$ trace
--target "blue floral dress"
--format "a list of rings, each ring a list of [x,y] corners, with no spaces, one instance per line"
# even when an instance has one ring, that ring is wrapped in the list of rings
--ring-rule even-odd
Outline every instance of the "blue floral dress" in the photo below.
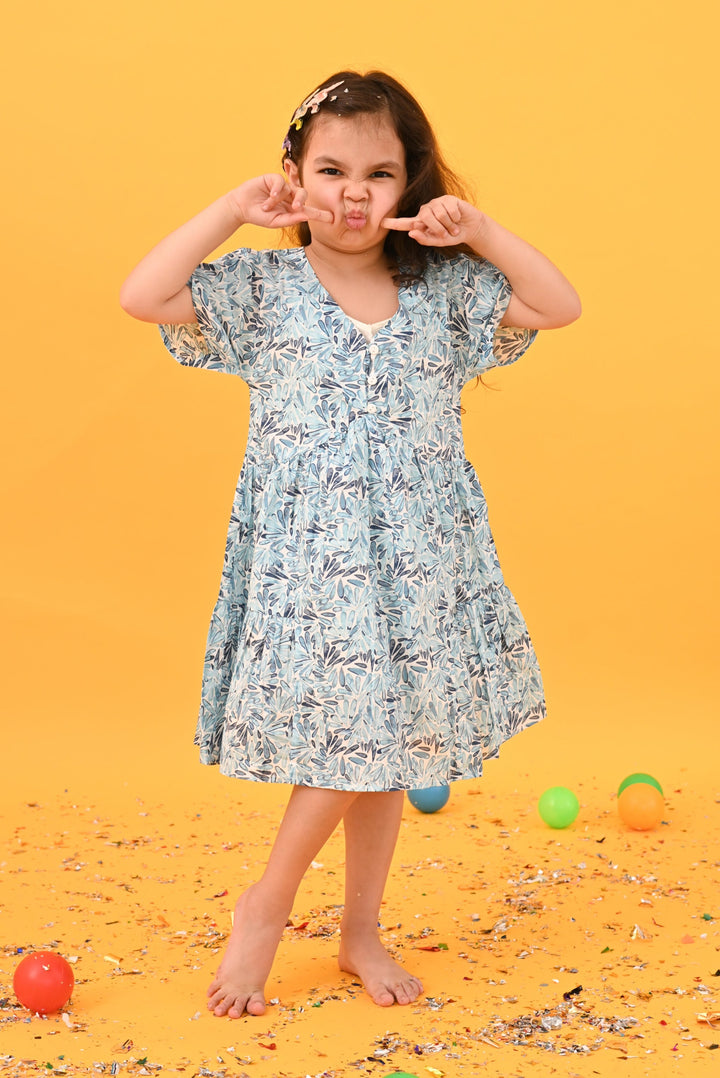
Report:
[[[512,291],[497,268],[461,256],[431,264],[424,282],[400,289],[398,312],[368,341],[320,284],[301,247],[287,250],[240,250],[197,268],[190,279],[197,324],[161,326],[164,343],[180,363],[240,375],[252,393],[248,445],[231,514],[220,592],[209,629],[197,739],[202,761],[238,778],[361,791],[419,788],[481,775],[484,758],[496,755],[501,743],[544,716],[543,690],[537,661],[517,604],[502,579],[480,483],[464,452],[460,408],[461,386],[493,365],[511,363],[526,350],[534,333],[498,327]]]

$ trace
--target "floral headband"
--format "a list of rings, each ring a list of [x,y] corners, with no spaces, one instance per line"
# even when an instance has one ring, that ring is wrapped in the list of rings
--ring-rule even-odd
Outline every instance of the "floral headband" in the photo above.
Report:
[[[316,115],[320,106],[328,97],[331,92],[341,86],[344,80],[340,80],[332,85],[320,88],[307,97],[295,111],[290,124],[290,128],[282,143],[282,148],[290,157],[291,149],[290,133],[293,127],[297,132],[301,129],[304,118],[308,112]],[[334,95],[330,100],[336,100],[338,95]],[[348,92],[347,86],[344,92]]]

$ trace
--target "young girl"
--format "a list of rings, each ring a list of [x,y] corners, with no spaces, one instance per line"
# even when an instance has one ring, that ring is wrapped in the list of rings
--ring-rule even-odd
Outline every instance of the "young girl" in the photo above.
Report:
[[[250,437],[231,517],[221,588],[209,633],[197,742],[203,760],[238,778],[293,784],[293,790],[264,874],[238,899],[229,946],[208,992],[210,1009],[220,1017],[265,1014],[264,986],[299,884],[310,863],[342,819],[346,846],[346,897],[341,926],[339,967],[359,978],[377,1005],[411,1004],[423,986],[384,950],[377,931],[380,904],[400,825],[404,791],[476,777],[501,743],[545,714],[541,680],[525,624],[500,572],[481,486],[463,451],[459,404],[462,386],[493,365],[511,363],[527,349],[537,329],[563,326],[579,316],[579,301],[571,285],[543,255],[464,199],[456,179],[444,165],[426,117],[408,91],[386,74],[342,71],[325,81],[296,111],[283,144],[283,174],[267,174],[241,184],[166,238],[141,261],[123,286],[121,304],[133,317],[160,323],[165,344],[179,362],[240,375],[251,389]],[[240,249],[210,264],[202,261],[244,224],[295,230],[298,245],[287,249]]]

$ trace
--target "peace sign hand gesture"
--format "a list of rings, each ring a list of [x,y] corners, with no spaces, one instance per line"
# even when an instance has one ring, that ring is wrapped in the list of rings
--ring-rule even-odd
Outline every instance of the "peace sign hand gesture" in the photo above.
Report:
[[[315,208],[306,204],[307,195],[303,188],[289,186],[283,175],[268,173],[247,181],[229,193],[229,198],[240,222],[270,228],[287,228],[308,220],[332,221],[332,214]]]
[[[385,218],[382,223],[383,227],[391,230],[406,231],[412,239],[425,246],[450,246],[462,244],[474,245],[483,226],[485,219],[484,214],[475,207],[455,196],[445,195],[434,199],[423,205],[414,217],[402,218]]]

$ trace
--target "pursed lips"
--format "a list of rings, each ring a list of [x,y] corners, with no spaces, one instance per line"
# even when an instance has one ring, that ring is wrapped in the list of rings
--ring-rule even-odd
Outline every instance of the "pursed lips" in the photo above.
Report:
[[[365,226],[367,218],[367,214],[357,210],[350,210],[345,215],[345,219],[348,226],[352,229],[359,229]]]

